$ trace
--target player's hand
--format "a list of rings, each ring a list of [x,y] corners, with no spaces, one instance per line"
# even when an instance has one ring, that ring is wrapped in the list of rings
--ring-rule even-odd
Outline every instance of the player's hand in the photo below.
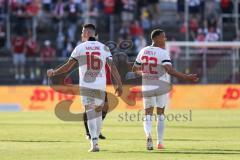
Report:
[[[143,76],[143,71],[137,71],[135,72],[136,76],[140,77]]]
[[[198,79],[197,74],[189,74],[186,76],[186,80],[193,82],[198,82],[199,78]]]
[[[47,75],[49,78],[54,76],[53,75],[54,70],[53,69],[49,69],[48,71],[47,69]]]
[[[115,91],[115,94],[117,94],[117,96],[121,96],[123,91],[122,87],[117,87]]]

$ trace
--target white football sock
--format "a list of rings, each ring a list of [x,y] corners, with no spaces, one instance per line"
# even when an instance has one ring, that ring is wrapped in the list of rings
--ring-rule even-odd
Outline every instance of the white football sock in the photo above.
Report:
[[[97,137],[99,137],[101,131],[102,123],[102,111],[98,112],[97,113],[96,123],[97,129]]]
[[[144,130],[147,138],[151,138],[151,134],[152,124],[152,115],[145,115],[145,118],[143,123],[144,127]]]
[[[157,143],[160,144],[158,143],[162,144],[163,143],[163,139],[164,127],[164,120],[165,118],[163,114],[159,115],[157,115]]]
[[[98,144],[97,143],[97,138],[98,140],[97,132],[96,119],[90,119],[92,120],[88,120],[88,124],[89,132],[91,136],[92,145]]]
[[[91,135],[92,143],[94,146],[97,142],[96,138],[97,139],[98,139],[97,130],[96,115],[95,109],[92,107],[90,107],[92,108],[86,111],[88,120],[87,121],[88,126],[90,135]]]
[[[92,140],[91,138],[91,143],[92,147],[93,147],[98,144],[98,138],[93,138]]]

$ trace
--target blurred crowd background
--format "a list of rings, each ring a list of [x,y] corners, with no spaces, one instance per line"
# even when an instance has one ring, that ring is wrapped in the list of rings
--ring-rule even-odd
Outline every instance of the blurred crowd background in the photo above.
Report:
[[[112,53],[124,57],[123,60],[133,61],[140,49],[151,43],[149,35],[152,29],[159,27],[165,30],[169,41],[194,41],[199,42],[236,41],[240,41],[239,24],[239,16],[238,18],[240,4],[238,0],[0,0],[0,75],[1,77],[0,84],[47,84],[47,80],[45,74],[47,68],[55,67],[67,59],[76,45],[81,42],[81,26],[85,23],[92,23],[96,25],[99,36],[99,41],[105,43],[112,41],[119,45],[122,42],[126,42],[116,50],[115,48]],[[205,63],[209,64],[205,70],[219,62],[219,56],[208,56],[198,55],[197,59],[187,67],[186,72],[193,70],[202,75],[202,83],[238,83],[239,71],[235,69],[239,67],[239,58],[235,62],[236,67],[230,70],[234,70],[231,75],[227,75],[224,70],[217,70],[213,73],[208,73],[213,79],[206,80],[206,75],[204,76],[201,69],[205,57]],[[171,47],[171,58],[176,59],[177,69],[186,68],[186,66],[178,66],[190,59],[181,61],[181,56],[183,49],[179,47]],[[232,65],[234,61],[225,61],[219,66],[226,65]],[[220,74],[217,72],[224,72],[218,80],[214,74]],[[177,80],[176,83],[182,83]],[[225,53],[220,55],[226,56]]]

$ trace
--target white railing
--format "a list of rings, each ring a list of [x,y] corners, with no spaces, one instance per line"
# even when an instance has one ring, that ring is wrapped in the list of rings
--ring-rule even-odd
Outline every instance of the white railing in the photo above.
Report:
[[[236,75],[238,75],[239,71],[239,56],[240,42],[235,41],[233,42],[167,42],[166,45],[166,49],[171,55],[171,47],[174,46],[180,47],[183,52],[180,54],[184,54],[186,60],[186,67],[188,68],[190,67],[189,64],[191,60],[190,56],[197,53],[198,54],[202,54],[203,59],[202,60],[202,64],[203,76],[202,83],[207,83],[208,81],[208,75],[207,77],[208,68],[207,64],[208,56],[207,58],[208,53],[208,49],[214,48],[214,50],[218,51],[219,49],[219,52],[211,52],[211,54],[229,54],[229,56],[232,62],[232,69],[231,73],[232,77],[232,83],[236,83]],[[192,49],[204,49],[204,52],[192,52]],[[223,49],[227,49],[229,50],[225,52]]]

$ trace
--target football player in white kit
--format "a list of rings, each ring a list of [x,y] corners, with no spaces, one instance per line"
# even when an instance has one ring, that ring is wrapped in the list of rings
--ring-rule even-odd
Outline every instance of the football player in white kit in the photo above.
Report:
[[[118,85],[115,88],[118,96],[122,95],[122,85],[120,76],[112,60],[112,57],[109,48],[103,44],[99,42],[94,38],[96,30],[95,26],[92,24],[87,24],[83,26],[82,35],[82,39],[83,43],[79,44],[73,51],[68,61],[63,65],[56,69],[51,69],[47,71],[48,76],[50,77],[64,73],[69,72],[77,62],[79,65],[79,81],[81,98],[87,114],[87,121],[89,130],[91,137],[91,145],[90,152],[99,152],[98,139],[101,130],[102,120],[102,107],[104,104],[105,99],[106,83],[105,63],[109,64],[110,71]]]
[[[199,81],[196,74],[185,74],[177,71],[172,67],[171,60],[169,54],[165,49],[165,43],[166,39],[164,30],[157,29],[152,31],[151,36],[152,41],[152,45],[144,48],[140,51],[137,57],[133,67],[133,72],[138,75],[142,76],[142,87],[144,108],[145,112],[144,129],[146,136],[147,141],[146,145],[148,150],[153,150],[153,145],[151,133],[152,123],[152,116],[154,107],[158,108],[157,109],[157,149],[164,149],[163,143],[164,121],[164,110],[168,102],[168,93],[171,89],[170,79],[169,75],[188,81],[195,82]]]

